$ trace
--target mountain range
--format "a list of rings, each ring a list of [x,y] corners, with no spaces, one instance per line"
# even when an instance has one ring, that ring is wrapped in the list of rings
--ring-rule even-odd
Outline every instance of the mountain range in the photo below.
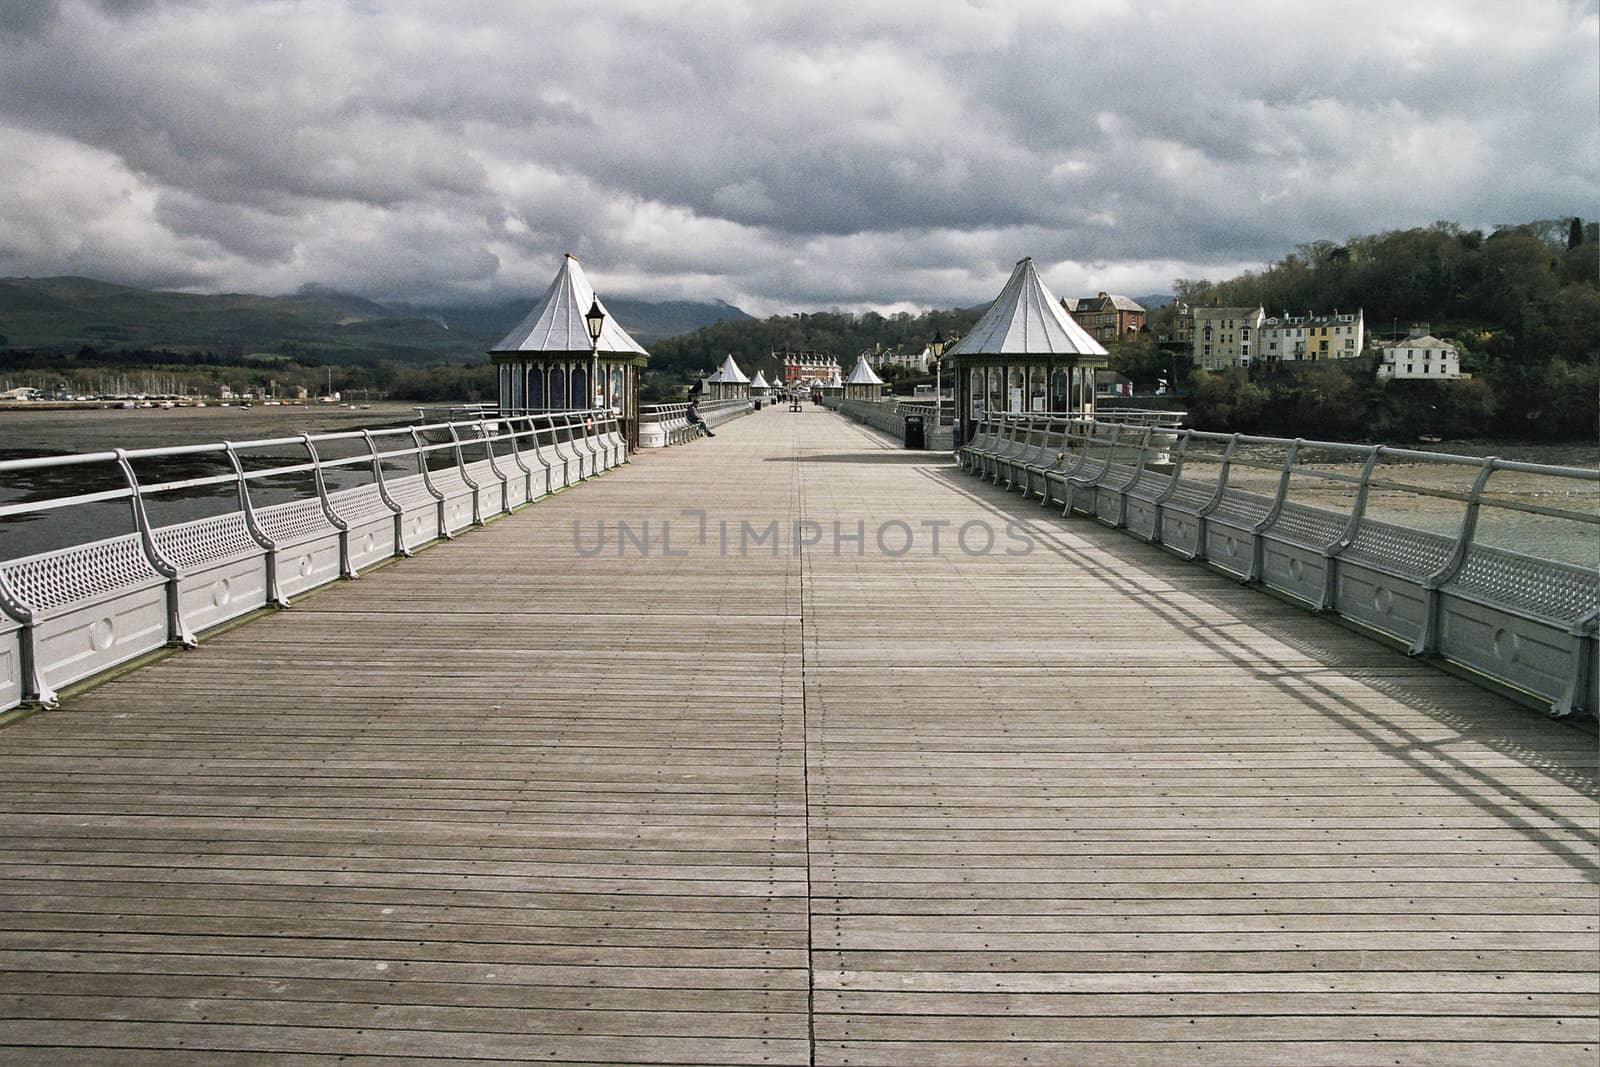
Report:
[[[0,347],[66,355],[83,349],[160,349],[290,357],[318,363],[423,363],[475,361],[532,310],[533,297],[481,305],[389,305],[324,287],[310,285],[291,295],[194,294],[136,288],[82,277],[66,276],[45,278],[0,277]],[[715,323],[751,318],[743,310],[723,302],[651,302],[613,297],[607,308],[643,344]]]

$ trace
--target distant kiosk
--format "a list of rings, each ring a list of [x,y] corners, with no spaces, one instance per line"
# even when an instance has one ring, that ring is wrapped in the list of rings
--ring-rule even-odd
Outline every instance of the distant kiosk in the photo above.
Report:
[[[499,402],[502,415],[607,407],[620,412],[629,449],[638,447],[638,376],[649,355],[606,310],[598,298],[575,257],[566,254],[557,275],[536,306],[510,333],[490,350],[491,360],[499,369]],[[604,315],[598,342],[591,340],[585,316],[597,309]]]
[[[1041,281],[1030,257],[1019,261],[1003,289],[971,331],[944,351],[944,361],[954,363],[956,382],[956,413],[962,441],[971,441],[978,420],[989,413],[1036,411],[1069,412],[1091,418],[1094,410],[1094,372],[1108,366],[1108,351],[1079,325]]]

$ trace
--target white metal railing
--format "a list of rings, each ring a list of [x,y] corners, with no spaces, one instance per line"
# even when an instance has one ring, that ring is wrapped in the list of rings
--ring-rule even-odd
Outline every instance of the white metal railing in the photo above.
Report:
[[[641,448],[658,448],[683,443],[701,436],[700,429],[687,421],[687,403],[642,406],[640,410],[640,436],[639,443]],[[753,411],[753,402],[747,398],[730,398],[697,403],[697,409],[707,425],[713,427]]]
[[[1600,471],[1387,447],[1210,433],[1062,417],[1004,414],[985,418],[958,457],[964,468],[1071,513],[1085,514],[1246,582],[1260,585],[1315,612],[1332,613],[1417,655],[1433,655],[1546,703],[1555,716],[1600,712],[1596,664],[1600,603]]]
[[[170,644],[192,646],[204,630],[268,606],[287,607],[293,596],[456,534],[626,461],[626,448],[613,411],[557,412],[256,440],[102,452],[0,461],[0,482],[67,476],[101,487],[70,493],[33,495],[0,504],[0,711],[27,700],[53,707],[60,689]],[[14,556],[16,546],[31,539],[34,547]]]

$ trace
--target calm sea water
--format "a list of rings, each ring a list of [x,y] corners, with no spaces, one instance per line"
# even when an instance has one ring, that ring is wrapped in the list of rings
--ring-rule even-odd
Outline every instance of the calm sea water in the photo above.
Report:
[[[375,404],[365,409],[329,405],[81,410],[0,410],[0,460],[182,445],[275,439],[299,435],[402,425],[415,421],[415,409],[401,404]],[[112,501],[0,519],[0,559],[13,559],[127,532],[134,528],[127,501]],[[59,469],[0,474],[0,503],[42,500],[123,487],[126,483],[115,463],[100,463]],[[236,509],[238,496],[230,486],[179,491],[154,497],[147,506],[153,523],[158,526]],[[220,455],[139,461],[134,467],[143,485],[227,473],[231,470]],[[252,482],[253,500],[262,505],[298,498],[314,491],[308,474]],[[294,446],[255,450],[246,455],[247,469],[304,461],[305,449]],[[362,471],[335,472],[328,479],[331,489],[369,480]],[[326,459],[355,454],[359,446],[332,446]]]

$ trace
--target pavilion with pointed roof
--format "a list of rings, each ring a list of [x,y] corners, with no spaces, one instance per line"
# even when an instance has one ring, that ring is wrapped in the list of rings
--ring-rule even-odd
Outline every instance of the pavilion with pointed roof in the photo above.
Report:
[[[629,445],[636,448],[638,417],[638,377],[649,355],[605,309],[575,257],[567,253],[552,283],[528,315],[490,350],[491,360],[499,369],[499,393],[501,413],[534,412],[610,407],[620,412]],[[594,308],[605,314],[597,345],[592,343],[585,317]],[[590,380],[596,363],[600,371],[593,384]]]
[[[706,399],[735,399],[748,397],[750,388],[750,380],[739,367],[730,352],[719,369],[704,380],[711,389]]]
[[[864,353],[859,355],[857,363],[844,383],[844,395],[846,399],[875,400],[881,398],[883,381],[872,369]]]
[[[978,420],[986,413],[1009,411],[1046,411],[1093,415],[1095,371],[1108,367],[1108,351],[1079,325],[1044,284],[1029,256],[1017,263],[1007,283],[971,331],[947,348],[942,359],[954,365],[956,407],[962,440],[971,440]]]

